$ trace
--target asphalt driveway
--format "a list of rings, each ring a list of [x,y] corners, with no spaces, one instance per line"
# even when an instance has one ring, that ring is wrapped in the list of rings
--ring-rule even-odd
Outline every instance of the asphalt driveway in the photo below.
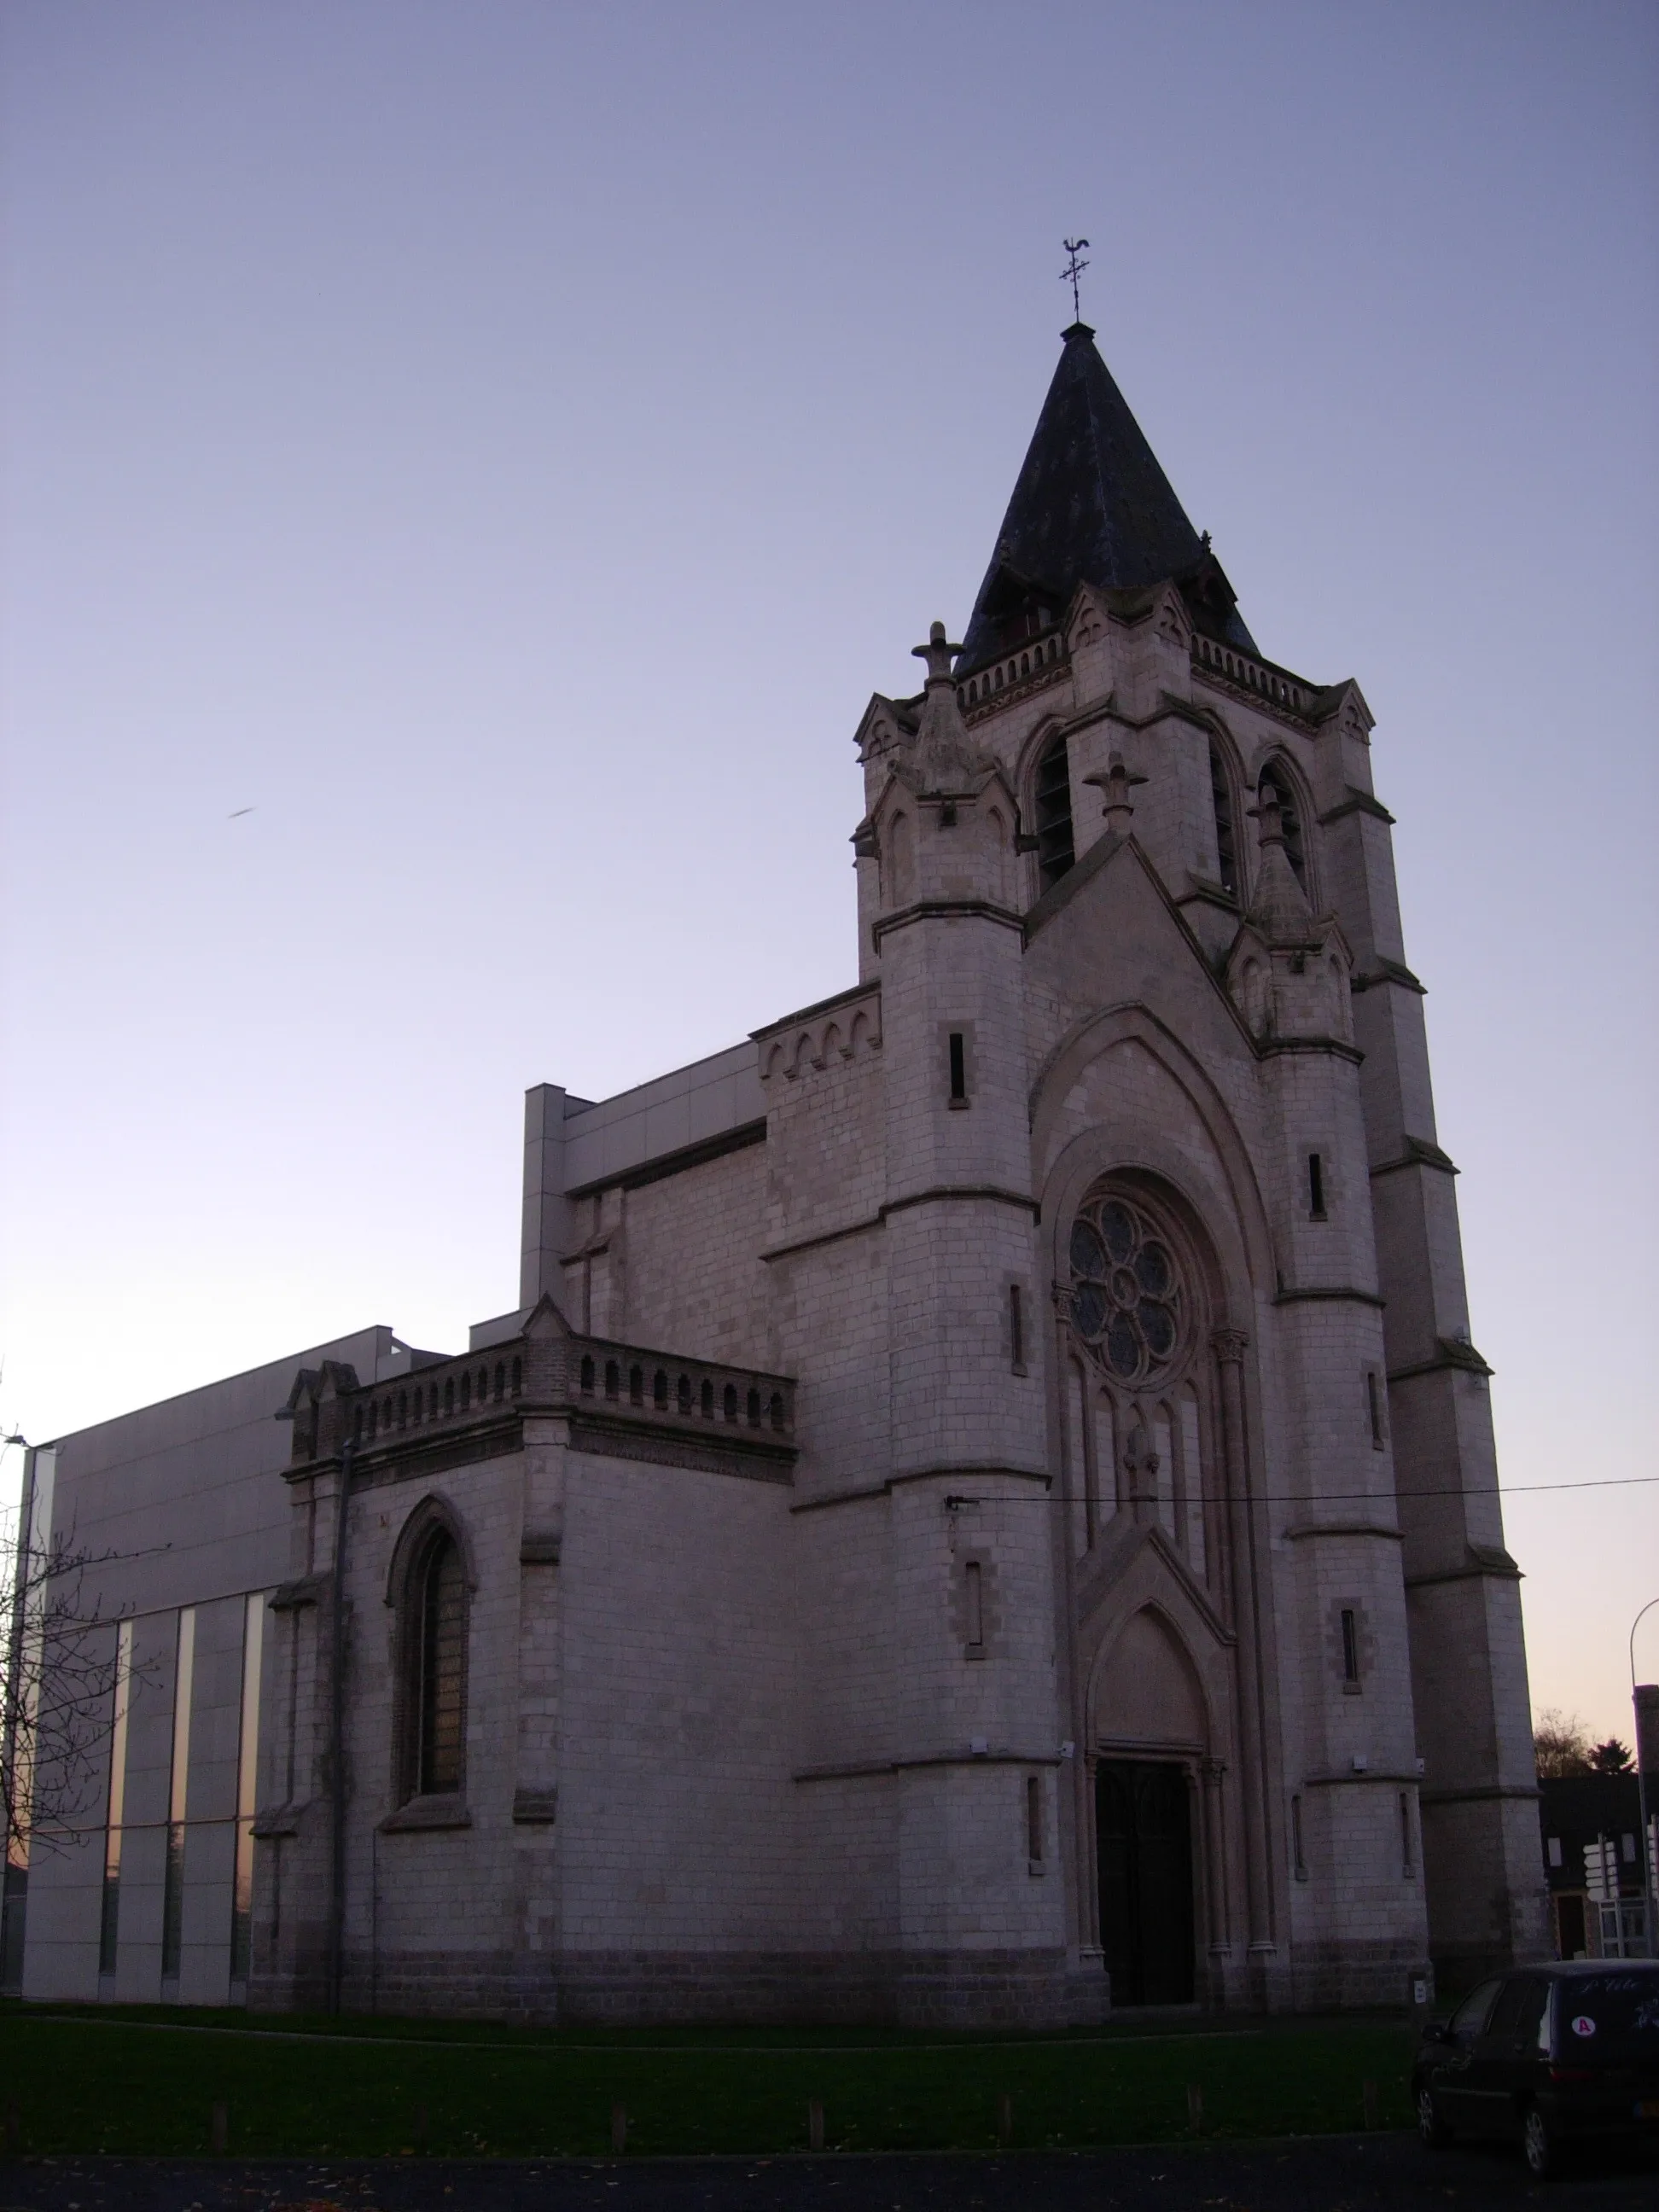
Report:
[[[1431,2155],[1410,2135],[1376,2133],[1231,2148],[1176,2148],[1005,2155],[824,2155],[762,2160],[206,2161],[105,2158],[20,2159],[0,2163],[0,2212],[1368,2212],[1373,2208],[1473,2212],[1525,2203],[1649,2212],[1659,2203],[1659,2166],[1651,2156],[1598,2156],[1561,2184],[1534,2185],[1515,2154],[1470,2148]]]

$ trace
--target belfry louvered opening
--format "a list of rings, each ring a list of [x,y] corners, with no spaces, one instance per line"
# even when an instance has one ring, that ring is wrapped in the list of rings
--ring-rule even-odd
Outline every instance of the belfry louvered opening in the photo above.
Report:
[[[1034,793],[1038,861],[1042,888],[1046,890],[1073,868],[1075,858],[1068,753],[1066,738],[1062,733],[1050,741],[1037,767]]]

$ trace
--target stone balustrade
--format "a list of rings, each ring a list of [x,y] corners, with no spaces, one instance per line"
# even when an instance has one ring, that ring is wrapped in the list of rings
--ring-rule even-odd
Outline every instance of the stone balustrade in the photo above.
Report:
[[[1304,685],[1285,672],[1260,661],[1195,632],[1191,639],[1192,662],[1209,674],[1238,684],[1275,704],[1302,714],[1308,712],[1312,698],[1311,687]]]
[[[349,1368],[301,1377],[294,1396],[293,1463],[329,1457],[349,1438],[361,1451],[380,1450],[423,1437],[517,1419],[523,1414],[566,1412],[637,1427],[721,1437],[793,1456],[796,1386],[790,1377],[565,1332],[556,1324],[499,1345],[414,1368],[394,1379],[362,1385]]]

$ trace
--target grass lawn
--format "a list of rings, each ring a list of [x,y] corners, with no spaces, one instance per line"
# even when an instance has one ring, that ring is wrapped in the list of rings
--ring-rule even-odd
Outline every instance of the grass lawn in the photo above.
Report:
[[[1012,2098],[1014,2145],[1045,2148],[1192,2138],[1188,2086],[1201,2091],[1203,2136],[1231,2138],[1356,2130],[1364,2120],[1364,2082],[1375,2081],[1382,2125],[1408,2124],[1407,2081],[1415,2033],[1401,2022],[1367,2020],[1092,2033],[997,2043],[869,2031],[550,2032],[448,2022],[265,2018],[112,2008],[88,2012],[10,2005],[0,2009],[0,2112],[16,2113],[18,2148],[32,2153],[199,2154],[210,2149],[212,2105],[228,2107],[228,2149],[241,2154],[597,2155],[609,2153],[612,2104],[627,2106],[629,2154],[722,2152],[762,2154],[807,2148],[807,2100],[822,2100],[828,2149],[994,2148],[1000,2097]]]

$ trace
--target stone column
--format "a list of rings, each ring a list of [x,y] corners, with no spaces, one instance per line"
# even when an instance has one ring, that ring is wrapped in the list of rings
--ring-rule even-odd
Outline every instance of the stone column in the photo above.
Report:
[[[1094,1804],[1097,1768],[1097,1754],[1091,1749],[1075,1761],[1079,1771],[1079,1911],[1080,1942],[1085,1951],[1096,1960],[1103,1957],[1099,1907],[1098,1841],[1096,1832]]]
[[[1229,1867],[1227,1858],[1224,1787],[1226,1763],[1215,1756],[1206,1756],[1202,1762],[1204,1823],[1203,1828],[1206,1874],[1208,1917],[1208,1948],[1213,1959],[1224,1959],[1231,1954]]]
[[[1245,1851],[1249,1941],[1252,1953],[1271,1954],[1276,1947],[1269,1847],[1271,1827],[1267,1816],[1265,1738],[1261,1698],[1260,1630],[1242,1367],[1249,1339],[1243,1330],[1224,1327],[1215,1331],[1211,1340],[1220,1370],[1224,1445],[1236,1645],[1239,1746],[1243,1778],[1241,1803]]]

